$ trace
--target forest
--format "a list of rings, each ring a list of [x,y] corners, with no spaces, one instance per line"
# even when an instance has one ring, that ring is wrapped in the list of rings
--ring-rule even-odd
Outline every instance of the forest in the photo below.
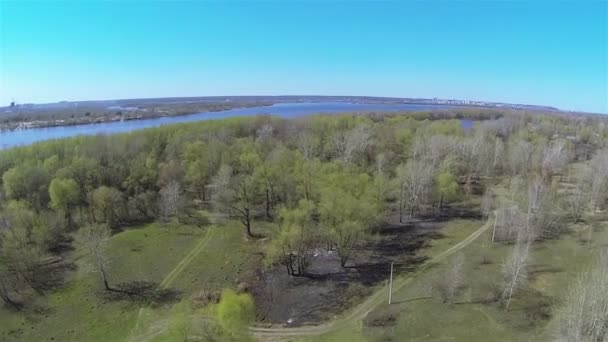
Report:
[[[398,275],[412,278],[411,290],[427,271],[437,275],[424,281],[422,297],[439,311],[460,310],[457,305],[466,300],[485,310],[509,331],[530,335],[508,335],[546,340],[575,341],[608,341],[608,241],[606,237],[608,198],[608,119],[602,116],[487,109],[415,113],[368,113],[312,116],[295,119],[260,116],[171,125],[124,134],[74,137],[0,151],[0,296],[2,300],[0,340],[39,340],[50,335],[59,340],[102,340],[109,329],[116,340],[174,340],[197,341],[292,340],[288,332],[292,324],[303,340],[316,334],[329,341],[360,340],[346,336],[356,329],[345,323],[316,333],[311,327],[348,312],[382,289],[388,277],[387,269],[373,276],[374,258],[381,254],[383,264],[394,261]],[[406,319],[400,304],[370,306],[360,323],[370,327],[363,340],[401,340],[393,331],[424,329],[424,324]],[[283,314],[276,308],[287,305],[280,293],[293,293],[291,301],[306,302],[305,296],[294,288],[335,282],[335,293],[347,293],[353,300],[335,297],[330,305],[321,302],[302,320],[304,309]],[[75,305],[90,308],[82,317],[106,324],[78,331],[78,315],[60,317],[69,297],[87,298]],[[443,239],[474,234],[480,225],[480,240],[445,258],[440,253]],[[548,270],[553,259],[569,255],[566,249],[589,252],[581,264],[569,266],[563,258],[559,267],[570,271]],[[402,237],[400,248],[390,245],[389,231]],[[196,253],[215,246],[220,247],[201,261]],[[434,234],[412,235],[431,226]],[[158,238],[152,251],[142,243]],[[58,328],[49,323],[54,315],[62,322]],[[528,326],[508,325],[513,322],[527,321]],[[190,269],[199,262],[204,272]],[[462,120],[473,121],[473,127],[465,127]],[[143,328],[145,320],[159,323]],[[340,325],[347,335],[336,334]],[[126,259],[146,266],[132,266]]]

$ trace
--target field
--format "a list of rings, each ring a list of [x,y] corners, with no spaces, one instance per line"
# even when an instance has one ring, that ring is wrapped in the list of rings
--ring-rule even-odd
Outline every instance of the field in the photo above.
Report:
[[[113,255],[109,277],[111,284],[126,283],[135,280],[148,282],[154,287],[161,285],[176,292],[176,298],[190,292],[198,283],[196,277],[205,277],[204,284],[220,288],[234,284],[235,278],[226,276],[223,269],[247,260],[247,255],[240,253],[217,253],[240,244],[242,229],[233,226],[198,228],[188,226],[151,224],[141,227],[133,228],[115,235],[111,238],[109,249]],[[84,341],[123,340],[130,334],[138,319],[140,307],[169,307],[176,299],[147,300],[143,303],[122,298],[109,298],[104,294],[99,275],[93,271],[89,260],[77,250],[72,253],[77,271],[70,275],[71,279],[66,287],[50,293],[33,309],[18,315],[5,308],[0,309],[1,336],[3,340],[39,341],[44,340],[69,341]]]

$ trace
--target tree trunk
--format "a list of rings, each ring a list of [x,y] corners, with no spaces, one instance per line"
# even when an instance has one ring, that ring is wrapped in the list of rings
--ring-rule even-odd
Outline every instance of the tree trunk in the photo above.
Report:
[[[266,189],[266,217],[269,219],[273,218],[272,217],[270,213],[271,208],[271,204],[270,193],[268,189]]]
[[[245,224],[248,236],[254,238],[252,237],[256,237],[252,234],[251,227],[251,222],[249,208],[245,209]]]
[[[439,208],[440,211],[444,210],[443,209],[444,194],[442,193],[440,197]]]
[[[403,195],[401,192],[399,200],[399,222],[402,223],[403,223]]]

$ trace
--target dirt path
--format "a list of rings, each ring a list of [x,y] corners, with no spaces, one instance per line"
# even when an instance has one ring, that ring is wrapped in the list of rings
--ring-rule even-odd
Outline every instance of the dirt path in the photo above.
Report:
[[[159,289],[167,289],[173,282],[193,260],[205,247],[210,240],[213,234],[212,228],[208,228],[205,235],[197,245],[187,254],[161,282],[159,285]],[[162,325],[142,335],[135,336],[133,335],[139,328],[142,316],[146,315],[146,308],[141,307],[138,313],[136,322],[129,335],[130,337],[126,341],[145,341],[152,337],[161,333],[164,329]]]
[[[366,315],[376,307],[384,302],[388,295],[388,285],[385,285],[374,294],[345,316],[339,319],[319,325],[288,328],[283,327],[269,328],[251,327],[250,332],[255,336],[265,341],[276,341],[291,337],[302,336],[315,336],[325,334],[339,329],[345,327],[349,324],[363,319]],[[395,292],[407,285],[420,273],[429,267],[439,262],[470,244],[488,229],[492,225],[488,222],[465,239],[443,252],[427,261],[416,271],[393,282],[393,291]]]

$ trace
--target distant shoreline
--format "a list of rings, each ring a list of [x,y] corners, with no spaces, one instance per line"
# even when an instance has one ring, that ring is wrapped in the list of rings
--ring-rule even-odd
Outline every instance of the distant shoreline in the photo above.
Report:
[[[162,98],[63,102],[44,104],[29,104],[0,108],[0,131],[6,131],[37,128],[69,126],[88,124],[117,122],[180,116],[242,108],[269,106],[284,103],[299,103],[340,102],[357,104],[412,105],[447,106],[467,108],[485,108],[499,110],[561,111],[557,108],[548,106],[501,103],[493,102],[446,99],[432,99],[352,96],[320,96],[312,95],[290,96],[245,96]]]

